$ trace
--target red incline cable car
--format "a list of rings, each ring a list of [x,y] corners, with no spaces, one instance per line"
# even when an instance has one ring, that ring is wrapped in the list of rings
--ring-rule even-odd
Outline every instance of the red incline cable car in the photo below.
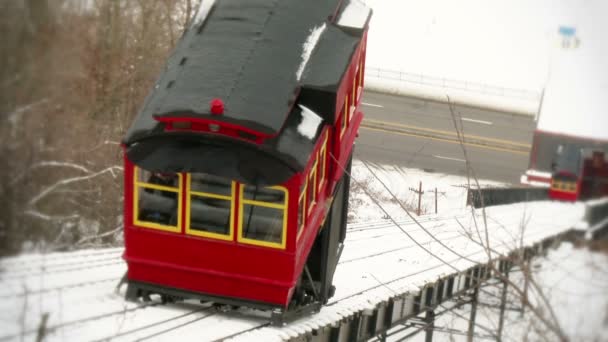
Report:
[[[355,137],[363,117],[359,109],[363,87],[367,30],[372,11],[357,0],[222,0],[203,2],[191,26],[182,38],[123,141],[125,153],[125,259],[128,265],[127,298],[135,300],[157,294],[168,300],[192,298],[219,303],[273,310],[273,318],[278,322],[295,312],[315,311],[333,295],[332,280],[345,236],[350,164]]]
[[[587,148],[581,149],[576,146],[568,145],[560,145],[557,151],[552,167],[553,171],[549,191],[549,197],[553,199],[568,201],[572,201],[583,200],[608,196],[608,162],[605,158],[605,152],[601,150]]]

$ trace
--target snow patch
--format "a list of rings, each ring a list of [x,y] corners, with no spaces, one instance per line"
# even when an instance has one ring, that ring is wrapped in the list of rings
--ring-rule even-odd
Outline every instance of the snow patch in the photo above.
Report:
[[[215,3],[215,0],[202,0],[202,1],[199,8],[197,13],[194,18],[193,23],[193,25],[199,25],[203,23],[206,19],[211,10]]]
[[[306,137],[311,140],[315,137],[319,126],[322,120],[322,118],[313,111],[306,107],[300,104],[299,106],[302,111],[302,121],[297,128],[298,132],[302,135]]]
[[[466,201],[468,182],[467,177],[437,173],[430,173],[420,169],[404,168],[394,165],[378,165],[366,163],[370,169],[366,168],[362,161],[354,160],[353,165],[351,185],[349,219],[353,222],[368,222],[380,219],[385,216],[361,189],[364,188],[382,202],[383,206],[392,217],[398,220],[409,218],[387,192],[379,181],[375,177],[379,178],[403,204],[410,208],[417,207],[418,195],[411,190],[417,190],[422,183],[421,210],[423,218],[434,212],[436,203],[438,214],[443,216],[461,212],[467,208]],[[505,187],[507,184],[486,180],[480,180],[480,187]],[[437,192],[437,201],[435,201],[435,188]]]
[[[399,293],[415,295],[420,287],[445,275],[488,261],[488,256],[475,234],[476,222],[482,222],[483,212],[465,207],[464,178],[377,165],[372,168],[397,196],[409,194],[408,187],[417,185],[424,175],[423,190],[439,188],[450,200],[440,200],[439,215],[422,215],[418,221],[426,228],[426,232],[407,217],[399,217],[393,200],[379,195],[378,200],[396,220],[401,229],[387,220],[348,225],[345,246],[334,279],[337,290],[329,305],[323,307],[319,313],[298,320],[284,327],[267,327],[256,329],[268,321],[264,315],[245,308],[226,313],[217,312],[209,307],[194,306],[191,302],[152,306],[125,302],[124,287],[117,291],[116,286],[127,268],[121,257],[123,249],[87,250],[69,253],[36,254],[0,259],[0,340],[16,341],[34,338],[38,331],[41,314],[50,313],[45,341],[130,340],[151,338],[186,341],[217,340],[246,331],[235,339],[269,341],[299,336],[332,322],[336,322],[356,311],[366,309]],[[486,208],[490,244],[497,253],[505,254],[523,245],[527,246],[568,230],[581,221],[585,208],[583,203],[531,202]],[[586,331],[596,328],[606,304],[605,289],[597,287],[589,289],[598,292],[598,302],[590,310],[577,312],[577,320],[591,314],[595,319]],[[574,278],[562,278],[573,270],[581,270],[574,265],[549,280],[564,279],[570,283],[563,288],[568,291],[575,287]],[[368,171],[360,163],[353,163],[353,179],[360,180]],[[360,198],[366,204],[352,209],[358,211],[367,210],[372,217],[370,198]],[[605,273],[606,259],[599,258],[593,263]],[[304,107],[303,115],[313,121],[318,115]],[[380,192],[377,182],[370,183],[369,188]],[[572,302],[557,302],[565,308],[572,307]],[[412,239],[425,246],[427,251],[416,245]],[[521,222],[526,222],[526,230],[521,230]],[[439,244],[433,237],[441,240],[445,246]],[[443,264],[438,258],[445,260],[450,266]],[[411,238],[405,235],[402,229],[407,230]]]
[[[358,0],[350,0],[348,4],[344,9],[341,14],[337,22],[338,26],[358,28],[360,29],[364,28],[370,15],[370,9],[363,3]]]
[[[296,73],[297,79],[299,81],[311,55],[318,42],[319,39],[326,28],[326,23],[323,24],[312,29],[303,46],[303,51],[301,57],[302,61]]]

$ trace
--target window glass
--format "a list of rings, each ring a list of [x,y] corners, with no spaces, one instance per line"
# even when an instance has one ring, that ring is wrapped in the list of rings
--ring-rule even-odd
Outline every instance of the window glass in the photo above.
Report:
[[[320,168],[319,177],[319,184],[322,185],[326,179],[326,169],[327,147],[327,140],[328,142],[327,135],[329,134],[326,134],[324,140],[323,145],[320,151],[320,155],[319,170]]]
[[[359,72],[359,86],[361,87],[363,83],[363,71],[364,63],[363,58],[361,58]]]
[[[341,135],[343,135],[346,129],[346,127],[348,119],[348,111],[349,105],[348,96],[347,94],[345,101],[343,111],[343,117],[341,123]]]
[[[135,182],[134,187],[135,200],[134,207],[135,225],[169,231],[179,232],[180,228],[180,224],[181,198],[180,193],[181,175],[170,173],[153,173],[139,168],[135,168]]]
[[[562,172],[568,172],[578,176],[580,174],[582,161],[581,160],[581,156],[582,152],[580,147],[572,145],[559,145],[557,149],[556,154],[553,161],[554,169],[553,171]]]
[[[317,171],[318,161],[316,160],[311,169],[308,180],[307,203],[308,203],[307,208],[308,213],[311,211],[315,204],[317,199],[317,190],[318,186],[317,181]]]
[[[179,188],[179,178],[177,174],[171,173],[153,173],[149,171],[139,168],[137,168],[137,182],[143,185],[146,184],[153,185],[166,186],[175,188]]]
[[[315,203],[315,199],[314,186],[309,186],[308,188],[307,195],[308,211],[309,213],[312,209]],[[312,184],[312,179],[311,182]]]
[[[346,126],[347,123],[349,119],[348,117],[350,109],[350,99],[348,95],[346,96],[345,105],[345,121],[344,125]]]
[[[244,199],[247,200],[258,201],[283,205],[285,201],[285,192],[282,190],[272,188],[262,187],[248,186],[244,186],[243,195]]]
[[[193,192],[207,193],[228,196],[232,196],[232,181],[229,179],[212,175],[201,173],[194,173],[190,175],[191,181],[190,186],[190,190]]]
[[[240,225],[239,236],[239,240],[245,242],[257,245],[272,247],[285,248],[287,200],[287,192],[284,188],[278,187],[259,187],[246,185],[242,185],[241,189],[240,214],[239,221]]]
[[[216,199],[194,195],[191,195],[190,201],[190,214],[189,229],[193,230],[227,235],[230,233],[231,217],[231,200]]]
[[[306,200],[307,182],[305,182],[302,187],[300,193],[299,199],[298,218],[298,238],[300,234],[300,232],[303,228],[305,224],[306,202]]]
[[[283,231],[283,219],[284,213],[283,209],[278,209],[259,206],[256,205],[244,204],[243,217],[243,238],[276,243],[281,243]]]
[[[177,226],[178,212],[177,213],[178,193],[176,192],[172,192],[146,188],[140,188],[138,192],[139,193],[138,206],[138,213],[137,217],[139,221],[143,221],[168,226]]]
[[[227,240],[232,239],[232,226],[233,218],[232,214],[233,200],[233,187],[235,186],[231,180],[219,177],[201,173],[195,173],[188,175],[189,188],[188,205],[188,218],[186,230],[190,234],[209,237],[213,237]]]
[[[357,86],[358,70],[356,74],[355,72],[355,78],[354,76],[353,81],[352,98],[353,106],[356,105],[357,101],[356,93],[357,91]]]

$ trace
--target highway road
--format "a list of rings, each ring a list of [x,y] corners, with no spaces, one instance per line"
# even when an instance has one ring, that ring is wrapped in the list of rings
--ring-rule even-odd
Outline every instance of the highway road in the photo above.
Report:
[[[359,135],[355,152],[355,158],[377,163],[397,165],[404,167],[424,169],[425,171],[461,175],[466,175],[466,166],[463,146],[459,144],[452,115],[447,104],[415,98],[368,92],[364,94],[361,108],[365,116]],[[464,145],[472,167],[479,178],[517,184],[520,176],[528,166],[529,150],[535,125],[533,117],[459,105],[456,106],[457,118],[462,124],[465,139],[468,143]]]

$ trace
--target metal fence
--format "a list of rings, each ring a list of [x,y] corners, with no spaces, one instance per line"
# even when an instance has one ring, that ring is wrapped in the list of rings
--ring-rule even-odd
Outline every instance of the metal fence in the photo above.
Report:
[[[589,230],[586,238],[593,239],[606,238],[608,235],[608,197],[603,199],[590,201],[586,203],[585,217],[589,225]]]
[[[481,83],[458,80],[412,73],[395,70],[385,69],[370,67],[366,67],[365,73],[366,77],[391,80],[400,82],[433,87],[447,89],[463,91],[495,96],[514,98],[528,100],[539,101],[542,93],[533,91],[512,88],[502,87]]]
[[[467,204],[471,205],[475,208],[479,208],[483,206],[489,207],[490,206],[510,204],[521,202],[545,200],[549,199],[548,193],[548,189],[544,188],[484,188],[482,189],[469,189],[467,196]]]

